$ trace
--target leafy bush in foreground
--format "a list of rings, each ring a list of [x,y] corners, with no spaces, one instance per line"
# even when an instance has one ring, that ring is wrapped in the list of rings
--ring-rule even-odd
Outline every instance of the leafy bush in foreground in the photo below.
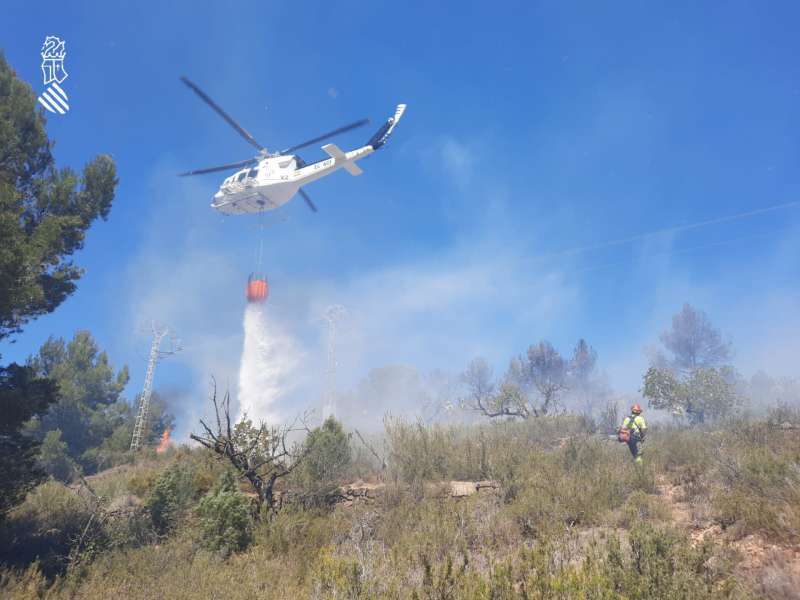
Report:
[[[41,571],[49,576],[57,574],[65,568],[68,556],[91,516],[91,508],[86,499],[60,483],[51,480],[34,489],[27,497],[25,501],[11,513],[3,528],[2,533],[0,560],[7,564],[22,566],[38,560]]]
[[[145,506],[151,517],[153,526],[157,533],[161,535],[169,533],[176,525],[183,511],[195,495],[194,481],[192,472],[187,468],[176,463],[170,467],[159,476],[146,502]]]
[[[230,471],[226,471],[221,477],[215,488],[203,497],[199,504],[197,512],[201,518],[200,523],[203,544],[207,549],[220,553],[224,556],[246,549],[252,541],[252,528],[253,524],[250,512],[250,504],[247,497],[237,489],[235,479]]]
[[[321,426],[312,430],[308,435],[305,441],[305,453],[297,473],[296,481],[302,489],[308,500],[307,505],[320,505],[325,503],[328,496],[337,490],[340,478],[351,461],[350,437],[344,430],[341,424],[332,417],[328,417]]]

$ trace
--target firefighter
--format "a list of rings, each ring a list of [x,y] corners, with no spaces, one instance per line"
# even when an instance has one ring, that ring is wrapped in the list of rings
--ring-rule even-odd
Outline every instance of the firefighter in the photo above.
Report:
[[[644,441],[646,435],[647,427],[645,420],[641,415],[643,408],[636,402],[631,408],[631,415],[625,418],[622,424],[622,428],[628,430],[630,434],[627,443],[632,456],[636,464],[643,464],[641,443]]]

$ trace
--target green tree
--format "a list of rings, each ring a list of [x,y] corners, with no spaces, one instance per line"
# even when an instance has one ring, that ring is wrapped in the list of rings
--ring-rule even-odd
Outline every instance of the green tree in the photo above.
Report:
[[[203,545],[208,549],[220,553],[224,556],[228,556],[233,552],[242,551],[249,546],[253,538],[252,532],[253,522],[250,510],[250,503],[247,497],[238,490],[235,479],[231,471],[226,470],[222,475],[214,488],[202,498],[197,511],[200,518]]]
[[[655,362],[657,366],[669,368],[677,372],[687,373],[699,368],[715,367],[725,363],[731,356],[732,352],[730,342],[724,340],[722,334],[710,321],[707,314],[687,304],[682,307],[681,311],[673,316],[671,328],[661,334],[660,339],[669,356],[657,355]]]
[[[732,351],[730,343],[724,340],[722,334],[710,321],[707,315],[685,303],[681,311],[672,317],[672,327],[661,334],[660,339],[669,356],[657,352],[644,376],[642,393],[654,408],[669,409],[675,414],[685,415],[691,423],[701,423],[710,418],[718,418],[729,414],[740,402],[738,375],[734,368],[723,363],[731,357]]]
[[[161,473],[146,501],[145,506],[150,515],[153,526],[157,533],[164,535],[170,532],[177,524],[183,512],[187,507],[190,501],[195,495],[196,490],[194,484],[193,472],[178,463]]]
[[[29,85],[18,78],[0,53],[0,239],[4,240],[0,246],[0,340],[20,330],[29,319],[51,312],[73,292],[83,272],[69,257],[83,247],[85,232],[98,217],[107,218],[117,184],[115,163],[109,156],[99,156],[86,165],[81,176],[68,168],[56,169],[51,151],[52,145],[46,134],[44,112],[37,108],[36,97]]]
[[[648,398],[654,408],[671,410],[676,414],[685,414],[692,423],[701,423],[707,420],[727,416],[740,402],[740,397],[737,391],[738,386],[736,373],[731,367],[709,368],[696,368],[686,377],[682,377],[667,369],[650,367],[644,377],[643,395]]]
[[[338,487],[338,479],[343,475],[351,460],[350,436],[346,434],[340,422],[331,416],[326,419],[321,426],[310,431],[304,443],[304,459],[298,472],[298,478],[307,495],[312,502],[321,502]]]
[[[44,112],[37,107],[36,96],[28,85],[19,79],[0,52],[0,241],[0,340],[21,331],[23,325],[32,318],[51,312],[74,291],[82,271],[70,258],[83,245],[85,232],[98,217],[107,218],[117,182],[114,162],[109,156],[99,156],[86,165],[80,178],[71,169],[56,169],[51,151],[52,143],[46,134]],[[44,413],[57,396],[56,385],[37,376],[33,369],[12,365],[0,368],[0,516],[23,498],[27,490],[44,476],[36,461],[39,443],[23,434],[23,424]]]
[[[41,444],[39,456],[39,462],[46,473],[55,479],[64,482],[69,482],[78,469],[77,466],[67,453],[67,444],[61,440],[61,432],[58,428],[47,432]]]
[[[39,448],[39,442],[23,433],[23,425],[33,417],[43,414],[56,399],[56,386],[52,381],[35,377],[31,369],[14,364],[0,369],[0,448],[0,521],[9,510],[24,499],[26,493],[35,485],[44,479],[45,473],[37,463]]]
[[[130,410],[121,394],[128,380],[128,367],[123,367],[115,373],[107,354],[99,350],[97,344],[89,332],[79,330],[68,344],[61,338],[49,338],[28,364],[38,376],[51,379],[58,384],[59,399],[44,416],[32,423],[31,430],[41,438],[49,431],[59,429],[71,457],[87,469],[92,470],[97,466],[94,453],[90,452],[110,436],[118,426],[123,424]]]

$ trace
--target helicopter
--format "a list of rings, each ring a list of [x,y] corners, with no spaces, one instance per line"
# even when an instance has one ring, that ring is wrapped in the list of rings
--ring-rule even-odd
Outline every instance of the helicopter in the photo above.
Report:
[[[224,180],[219,189],[214,195],[211,207],[225,214],[238,214],[259,213],[277,208],[287,203],[298,193],[312,211],[317,213],[317,207],[302,187],[342,168],[355,177],[364,171],[355,163],[384,146],[406,109],[406,104],[399,104],[394,114],[377,131],[364,146],[345,152],[331,142],[320,147],[328,155],[326,159],[307,164],[296,151],[367,124],[370,120],[362,119],[281,151],[270,152],[242,127],[192,81],[182,76],[180,80],[191,89],[249,143],[259,151],[257,156],[237,162],[180,173],[179,176],[190,176],[239,169]]]

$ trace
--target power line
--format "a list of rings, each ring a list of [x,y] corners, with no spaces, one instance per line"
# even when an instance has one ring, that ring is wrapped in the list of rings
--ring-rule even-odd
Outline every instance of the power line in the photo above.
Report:
[[[550,255],[572,254],[621,245],[667,234],[673,234],[718,224],[740,220],[760,215],[796,207],[800,207],[800,201],[789,202],[735,214],[662,229],[638,234],[624,238],[554,251]]]

